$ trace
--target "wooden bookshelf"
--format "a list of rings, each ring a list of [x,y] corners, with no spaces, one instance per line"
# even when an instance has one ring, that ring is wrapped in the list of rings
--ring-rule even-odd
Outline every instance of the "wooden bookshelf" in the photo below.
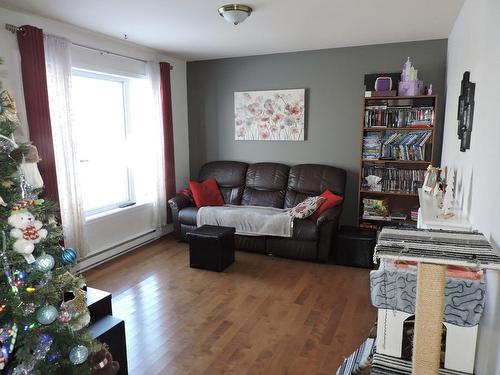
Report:
[[[386,225],[416,225],[415,221],[411,220],[410,209],[418,207],[418,195],[416,187],[419,183],[412,186],[412,181],[405,177],[404,182],[413,187],[404,190],[382,189],[386,191],[369,191],[363,183],[365,167],[370,171],[375,171],[381,176],[393,176],[394,172],[400,176],[411,176],[413,172],[420,180],[428,166],[432,164],[436,157],[434,149],[436,133],[435,129],[439,126],[438,121],[438,98],[435,94],[430,96],[392,97],[369,97],[363,98],[361,118],[360,137],[361,148],[360,153],[360,166],[358,186],[358,224],[365,226],[370,224],[379,227]],[[412,132],[430,132],[430,137],[425,145],[425,155],[424,160],[389,159],[377,159],[364,157],[364,137],[372,133],[371,137],[376,137],[375,132],[380,133],[383,138],[387,135],[398,133],[403,137]],[[412,126],[407,126],[387,120],[389,114],[385,119],[388,126],[373,126],[373,122],[367,122],[372,119],[366,116],[367,111],[384,111],[384,106],[388,113],[393,113],[399,111],[415,111],[429,109],[433,109],[432,119],[427,121],[428,125]],[[367,218],[363,220],[363,198],[382,199],[388,202],[389,211],[393,213],[406,213],[406,220],[382,220]],[[422,148],[412,152],[412,158],[416,154],[422,154]],[[392,186],[387,178],[383,187]],[[423,122],[420,118],[412,122],[417,123]]]

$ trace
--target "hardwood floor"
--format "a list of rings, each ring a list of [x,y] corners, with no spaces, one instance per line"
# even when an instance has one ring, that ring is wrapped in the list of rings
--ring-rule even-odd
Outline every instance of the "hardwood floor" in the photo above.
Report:
[[[235,263],[222,273],[188,268],[188,246],[169,238],[164,238],[85,273],[87,285],[112,292],[114,315],[125,320],[130,375],[182,374],[334,374],[342,359],[353,351],[366,337],[376,318],[376,311],[369,302],[369,270],[290,260],[237,251]]]

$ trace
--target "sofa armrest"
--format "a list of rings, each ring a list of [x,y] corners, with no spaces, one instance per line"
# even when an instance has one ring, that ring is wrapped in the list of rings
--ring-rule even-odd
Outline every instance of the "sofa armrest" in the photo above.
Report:
[[[343,206],[344,205],[340,204],[333,207],[331,207],[326,210],[318,217],[317,222],[317,226],[319,227],[323,224],[328,221],[338,221],[342,212]]]
[[[317,225],[319,233],[318,250],[317,259],[321,262],[326,262],[329,260],[334,238],[338,230],[340,217],[343,207],[342,203],[339,205],[335,206],[328,209],[321,214],[317,220]]]
[[[181,231],[179,219],[179,212],[183,209],[187,207],[193,206],[193,202],[188,197],[183,194],[177,194],[176,196],[168,200],[168,203],[171,210],[172,218],[174,229],[174,235],[176,239],[182,240],[183,238]]]

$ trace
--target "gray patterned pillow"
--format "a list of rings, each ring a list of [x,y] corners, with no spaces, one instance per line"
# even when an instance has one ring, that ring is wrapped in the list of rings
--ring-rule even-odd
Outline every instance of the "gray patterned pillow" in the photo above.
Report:
[[[315,197],[310,197],[306,199],[293,208],[291,210],[291,215],[295,218],[299,219],[303,219],[308,217],[312,215],[321,205],[326,199],[320,196],[313,196]]]

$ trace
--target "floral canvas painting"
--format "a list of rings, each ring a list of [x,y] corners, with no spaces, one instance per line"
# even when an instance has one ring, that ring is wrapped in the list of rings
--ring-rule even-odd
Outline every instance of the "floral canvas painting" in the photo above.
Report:
[[[292,89],[290,90],[278,90],[243,92],[235,92],[234,96],[235,110],[235,140],[241,140],[291,141],[304,141],[305,97],[305,89]]]

